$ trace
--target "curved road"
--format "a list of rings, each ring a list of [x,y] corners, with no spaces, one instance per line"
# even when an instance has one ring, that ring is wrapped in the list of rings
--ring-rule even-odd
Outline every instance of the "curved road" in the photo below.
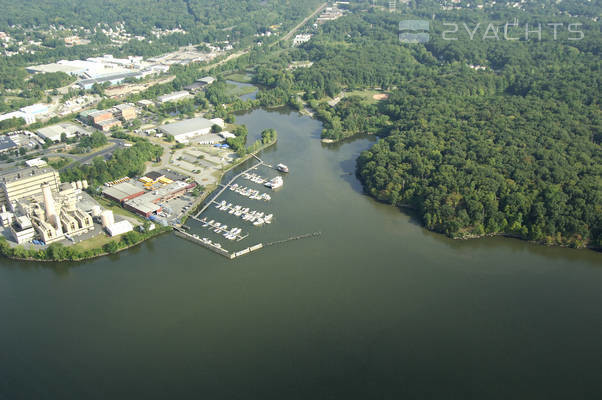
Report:
[[[58,171],[63,171],[71,168],[78,164],[85,164],[99,156],[104,156],[108,154],[111,154],[120,147],[123,146],[124,140],[120,139],[109,139],[109,142],[113,143],[113,146],[107,148],[82,157],[77,159],[77,155],[70,154],[69,156],[75,156],[76,160],[73,163],[62,168]],[[55,154],[59,155],[60,153]]]

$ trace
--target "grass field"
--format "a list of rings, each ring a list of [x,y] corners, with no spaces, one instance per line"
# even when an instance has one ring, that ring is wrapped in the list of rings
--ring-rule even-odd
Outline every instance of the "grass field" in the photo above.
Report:
[[[251,93],[257,90],[258,90],[258,88],[254,86],[238,86],[231,84],[227,84],[226,94],[230,96],[240,96]]]
[[[85,240],[74,245],[76,247],[84,251],[92,249],[101,248],[107,243],[114,239],[110,237],[104,233],[96,236],[92,238]]]
[[[381,101],[374,98],[375,95],[388,95],[388,93],[382,91],[374,90],[353,90],[355,91],[346,92],[346,97],[357,96],[361,97],[364,102],[368,104],[375,104]]]
[[[229,75],[225,76],[226,79],[242,83],[250,83],[252,79],[253,78],[249,75],[242,73],[234,73]]]

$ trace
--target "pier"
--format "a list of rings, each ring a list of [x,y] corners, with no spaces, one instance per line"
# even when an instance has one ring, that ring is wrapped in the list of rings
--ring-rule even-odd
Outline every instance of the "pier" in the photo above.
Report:
[[[241,176],[246,173],[255,169],[264,163],[263,161],[256,156],[252,155],[259,160],[259,163],[245,170],[238,174],[234,177],[216,193],[216,195],[201,208],[198,213],[193,216],[196,218],[198,218],[220,195],[236,180]]]
[[[256,173],[249,173],[262,166],[277,170],[274,166],[267,164],[256,155],[252,154],[258,163],[237,174],[225,184],[219,183],[219,190],[200,208],[196,214],[190,216],[190,218],[202,224],[202,227],[221,235],[228,240],[235,240],[239,242],[249,236],[249,234],[242,234],[239,227],[221,229],[224,225],[220,222],[212,220],[207,222],[207,217],[201,218],[202,214],[213,204],[221,211],[239,218],[256,226],[271,223],[274,214],[269,214],[238,205],[234,205],[225,201],[217,202],[219,198],[227,188],[250,199],[262,199],[267,201],[272,198],[265,193],[261,194],[256,190],[238,185],[234,182],[242,177],[258,184],[266,183],[267,179]],[[265,247],[282,244],[292,241],[321,236],[321,232],[316,232],[291,236],[285,239],[275,241],[268,243],[258,243],[238,251],[230,251],[222,247],[221,243],[213,242],[207,238],[202,238],[195,234],[191,234],[180,228],[175,228],[174,232],[177,236],[204,247],[229,259],[233,259],[256,251]]]

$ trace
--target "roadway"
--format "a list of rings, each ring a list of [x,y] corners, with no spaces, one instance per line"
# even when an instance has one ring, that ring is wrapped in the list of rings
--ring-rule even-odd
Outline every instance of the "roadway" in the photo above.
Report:
[[[112,138],[107,140],[114,144],[109,147],[93,153],[84,156],[80,156],[72,154],[69,154],[69,156],[76,156],[71,158],[75,158],[75,162],[60,169],[59,171],[63,171],[71,168],[78,164],[86,164],[92,160],[97,157],[106,157],[106,155],[111,154],[116,150],[121,147],[122,147],[125,141],[121,139],[116,139]],[[63,153],[53,153],[52,155],[63,156],[67,156]]]

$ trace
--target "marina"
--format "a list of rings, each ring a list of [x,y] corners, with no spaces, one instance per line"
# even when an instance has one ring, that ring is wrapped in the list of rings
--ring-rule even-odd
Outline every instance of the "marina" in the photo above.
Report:
[[[284,186],[284,181],[281,175],[270,177],[263,176],[256,172],[261,166],[283,173],[289,173],[287,165],[279,164],[275,167],[266,163],[256,155],[252,155],[258,162],[232,177],[226,184],[220,184],[221,187],[212,198],[205,203],[195,215],[189,217],[199,223],[201,228],[211,234],[219,235],[231,242],[239,242],[249,237],[250,233],[242,233],[242,228],[235,226],[228,226],[226,222],[219,221],[215,218],[202,215],[209,212],[211,205],[216,210],[241,220],[257,228],[272,224],[275,215],[271,212],[257,210],[243,204],[235,204],[226,200],[221,200],[220,197],[228,193],[234,193],[252,200],[262,200],[266,202],[272,200],[272,195],[248,186],[244,186],[236,181],[243,179],[255,184],[264,186],[274,190]],[[194,233],[178,230],[178,236],[182,237],[227,257],[232,258],[249,253],[263,247],[261,243],[236,252],[227,250],[215,239],[200,236]],[[292,240],[290,238],[283,241]]]
[[[243,220],[252,223],[256,226],[260,226],[264,224],[271,224],[273,218],[273,214],[266,213],[256,210],[252,210],[248,207],[245,207],[241,205],[232,205],[232,203],[226,203],[226,200],[221,202],[215,202],[215,208],[219,210],[234,216],[239,217]]]

